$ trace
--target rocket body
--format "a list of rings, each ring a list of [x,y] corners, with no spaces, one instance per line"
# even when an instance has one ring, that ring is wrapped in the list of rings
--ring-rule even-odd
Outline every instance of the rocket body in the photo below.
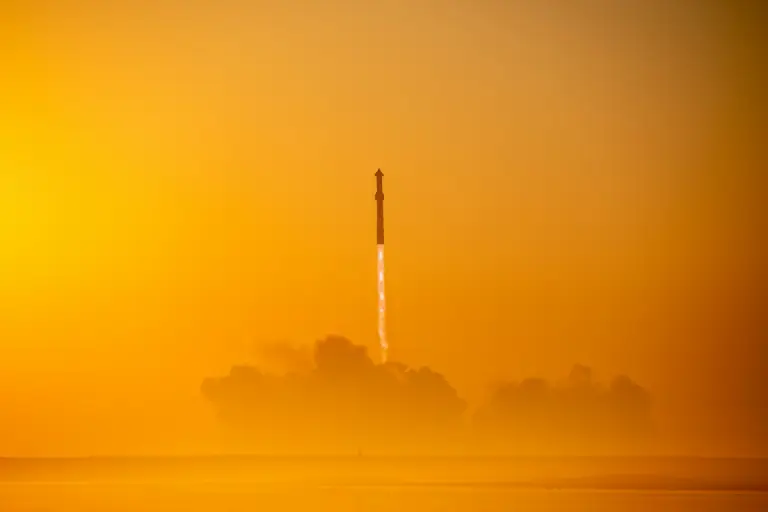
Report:
[[[377,191],[375,197],[377,204],[377,245],[384,245],[384,204],[383,181],[383,172],[379,169],[376,174],[377,182]]]

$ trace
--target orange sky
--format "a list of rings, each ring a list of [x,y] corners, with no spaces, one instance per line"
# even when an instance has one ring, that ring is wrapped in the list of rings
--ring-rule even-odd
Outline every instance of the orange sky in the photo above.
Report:
[[[764,313],[766,287],[765,158],[758,134],[765,132],[766,67],[759,67],[762,13],[708,1],[686,8],[658,0],[615,3],[466,1],[280,2],[153,2],[75,0],[68,2],[9,2],[0,8],[0,55],[4,65],[0,96],[0,455],[200,451],[213,420],[198,391],[202,378],[254,359],[257,344],[280,340],[308,343],[331,332],[376,347],[374,170],[386,173],[388,327],[393,359],[440,370],[469,402],[481,401],[490,382],[531,376],[558,377],[578,361],[606,375],[625,372],[653,391],[667,452],[768,454],[766,424],[768,355]]]

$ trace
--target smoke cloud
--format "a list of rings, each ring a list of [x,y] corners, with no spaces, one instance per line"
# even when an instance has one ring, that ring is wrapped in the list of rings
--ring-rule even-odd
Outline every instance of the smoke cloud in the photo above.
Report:
[[[302,373],[311,371],[314,365],[312,348],[306,345],[296,345],[286,342],[275,342],[264,345],[259,345],[255,353],[256,357],[265,368],[263,369],[281,374],[286,373],[293,373],[297,372]]]
[[[226,377],[205,379],[201,391],[214,405],[221,419],[240,434],[239,438],[253,448],[262,451],[322,451],[393,450],[397,449],[435,451],[455,442],[462,431],[465,403],[443,376],[428,368],[415,369],[399,363],[374,364],[365,347],[353,344],[345,338],[332,336],[317,342],[314,348],[314,365],[310,370],[289,372],[283,375],[270,374],[251,366],[234,366]],[[296,355],[296,351],[285,351],[283,346],[277,353]]]
[[[332,336],[316,342],[312,351],[281,343],[267,346],[262,353],[284,372],[272,373],[253,366],[234,366],[226,377],[205,379],[202,391],[236,439],[255,451],[348,453],[357,451],[416,452],[438,453],[492,448],[495,453],[600,453],[604,451],[630,452],[645,445],[652,433],[651,400],[648,392],[628,377],[619,375],[606,384],[595,381],[590,368],[576,364],[564,382],[554,383],[534,378],[499,384],[486,403],[469,415],[466,405],[444,376],[426,367],[415,369],[394,361],[376,365],[364,346],[355,345],[343,337]]]
[[[529,378],[518,383],[510,382],[498,386],[487,403],[477,411],[473,419],[474,429],[488,441],[516,452],[557,453],[583,452],[586,448],[590,452],[630,452],[647,444],[652,434],[651,396],[645,389],[626,376],[616,376],[607,385],[594,381],[591,368],[575,364],[567,379],[563,383],[553,384],[543,379]]]

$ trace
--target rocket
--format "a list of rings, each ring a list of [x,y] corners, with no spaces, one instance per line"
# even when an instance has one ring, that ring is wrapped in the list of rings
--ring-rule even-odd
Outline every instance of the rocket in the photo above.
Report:
[[[377,245],[384,245],[384,204],[383,181],[383,173],[379,168],[375,175],[377,179],[377,190],[375,197],[377,204]]]
[[[386,362],[388,358],[388,345],[386,333],[386,312],[385,279],[384,244],[384,214],[383,203],[384,199],[383,186],[383,173],[379,168],[375,175],[377,179],[377,190],[375,195],[375,199],[377,203],[377,264],[378,306],[378,329],[379,341],[382,352],[382,362]]]

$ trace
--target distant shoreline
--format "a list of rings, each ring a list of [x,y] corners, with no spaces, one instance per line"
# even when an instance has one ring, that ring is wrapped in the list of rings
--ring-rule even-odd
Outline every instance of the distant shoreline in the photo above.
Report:
[[[700,492],[768,492],[768,458],[654,457],[551,457],[473,456],[376,456],[205,455],[201,456],[41,458],[0,458],[0,485],[164,485],[187,484],[246,485],[256,488],[310,487],[319,488],[429,488],[478,490],[619,491]]]
[[[229,459],[254,460],[351,460],[368,459],[391,460],[448,460],[531,461],[578,461],[582,460],[599,461],[637,460],[642,461],[656,460],[661,461],[757,461],[768,462],[768,457],[756,456],[719,456],[677,455],[519,455],[485,455],[481,454],[455,455],[387,454],[267,454],[234,453],[228,454],[132,455],[89,455],[67,456],[0,456],[0,463],[6,461],[82,461],[105,460],[224,460]]]
[[[389,482],[373,482],[355,483],[335,482],[331,483],[317,482],[263,482],[243,480],[234,481],[226,480],[60,480],[56,481],[12,480],[0,480],[0,488],[19,486],[85,486],[124,487],[129,486],[142,487],[201,486],[210,485],[219,487],[228,485],[233,486],[246,486],[253,489],[269,488],[274,490],[302,488],[315,489],[387,489],[495,491],[597,492],[649,492],[672,493],[745,493],[768,494],[768,485],[749,486],[745,485],[708,485],[703,483],[691,485],[669,485],[661,481],[659,485],[603,485],[599,483],[575,482]]]

